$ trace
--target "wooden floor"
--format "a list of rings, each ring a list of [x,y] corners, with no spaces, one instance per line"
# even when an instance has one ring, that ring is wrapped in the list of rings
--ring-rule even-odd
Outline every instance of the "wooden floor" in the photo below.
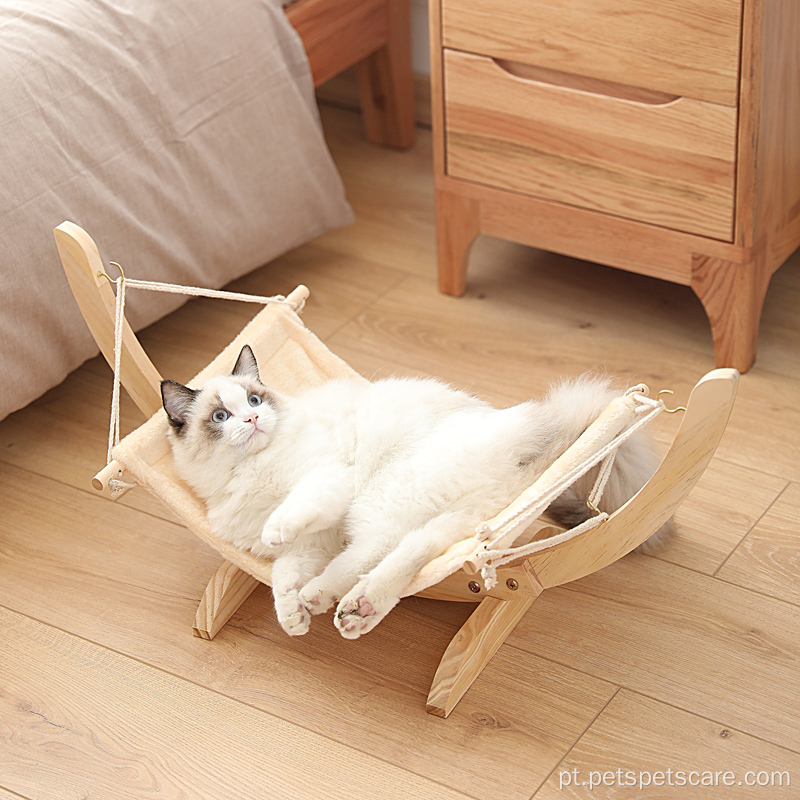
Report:
[[[447,721],[425,714],[425,699],[439,657],[472,606],[408,598],[372,633],[354,643],[341,639],[328,618],[316,619],[308,636],[285,637],[273,617],[269,589],[259,588],[212,643],[191,637],[194,609],[219,559],[140,489],[115,504],[96,495],[88,480],[104,462],[111,371],[95,358],[35,403],[0,424],[0,797],[133,799],[366,798],[515,800],[563,798],[798,798],[800,787],[800,253],[776,275],[767,297],[757,364],[743,380],[728,431],[712,465],[677,517],[679,533],[659,558],[633,555],[582,581],[544,593]],[[398,154],[364,144],[355,114],[327,108],[324,123],[358,220],[353,226],[324,236],[234,284],[236,290],[283,294],[302,281],[312,289],[304,320],[333,350],[366,375],[434,374],[503,405],[538,395],[557,377],[594,369],[675,391],[676,403],[713,364],[710,333],[699,302],[686,288],[497,241],[480,240],[473,249],[467,296],[458,300],[438,294],[435,281],[430,136],[422,130],[415,150]],[[142,340],[164,376],[186,380],[237,333],[253,308],[197,299],[143,333]],[[707,772],[732,773],[733,786],[638,788],[639,775],[665,781]],[[665,448],[680,420],[663,417],[655,434]],[[774,772],[788,773],[793,786],[747,787],[746,781],[771,781]],[[127,399],[122,408],[126,431],[142,421]]]

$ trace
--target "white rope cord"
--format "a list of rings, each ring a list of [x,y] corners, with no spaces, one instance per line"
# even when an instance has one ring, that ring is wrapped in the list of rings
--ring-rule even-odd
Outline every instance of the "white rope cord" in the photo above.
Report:
[[[593,528],[608,519],[609,514],[605,512],[600,512],[577,526],[561,533],[543,540],[533,541],[526,545],[494,551],[491,559],[485,563],[481,569],[481,574],[486,590],[490,591],[497,583],[497,568],[517,559],[555,546],[578,536]]]
[[[107,454],[107,466],[113,459],[113,449],[120,441],[119,409],[120,397],[120,372],[126,291],[128,287],[153,291],[233,300],[263,304],[287,304],[299,314],[304,305],[304,300],[299,304],[289,301],[281,295],[267,297],[232,292],[126,278],[123,273],[115,281],[103,273],[116,287],[115,317],[114,332],[114,371]],[[134,487],[138,484],[121,481],[121,470],[116,478],[109,479],[108,486],[113,499],[127,489]]]
[[[302,309],[305,301],[299,304],[291,302],[281,295],[271,296],[259,296],[219,290],[215,290],[198,287],[191,287],[175,284],[139,280],[124,277],[123,281],[131,288],[137,288],[146,290],[223,299],[235,300],[244,302],[259,303],[263,305],[272,304],[287,304],[299,313]]]
[[[612,469],[616,459],[617,449],[614,449],[601,464],[601,468],[592,491],[587,500],[589,507],[599,512],[598,505],[601,499],[607,483],[610,477]]]

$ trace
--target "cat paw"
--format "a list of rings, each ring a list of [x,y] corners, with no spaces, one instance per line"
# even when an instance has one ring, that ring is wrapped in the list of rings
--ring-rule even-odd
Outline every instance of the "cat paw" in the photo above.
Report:
[[[299,598],[311,615],[317,615],[326,613],[339,599],[328,589],[326,589],[323,583],[317,579],[313,579],[304,587],[299,591]]]
[[[302,523],[296,519],[286,518],[277,518],[274,512],[268,520],[263,529],[261,540],[263,545],[267,547],[274,548],[295,541],[297,537],[303,528]]]
[[[293,596],[288,596],[276,601],[276,610],[279,623],[285,632],[291,636],[298,636],[303,635],[309,631],[311,617],[305,606],[300,601],[295,593]]]
[[[342,599],[337,608],[334,618],[334,624],[345,639],[356,639],[373,629],[389,612],[399,601],[400,597],[393,597],[381,596],[367,587],[365,583],[361,582]]]

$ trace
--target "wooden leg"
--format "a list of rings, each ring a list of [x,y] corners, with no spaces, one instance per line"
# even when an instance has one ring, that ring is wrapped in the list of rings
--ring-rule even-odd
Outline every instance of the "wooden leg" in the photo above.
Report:
[[[388,19],[388,43],[356,65],[366,138],[372,143],[403,149],[413,146],[415,139],[415,123],[414,90],[411,56],[410,13],[408,0],[386,0]]]
[[[225,561],[215,572],[207,586],[197,611],[193,631],[195,636],[209,640],[215,636],[259,584],[258,580],[229,562]]]
[[[436,716],[447,717],[485,667],[536,598],[531,594],[510,600],[504,600],[490,596],[485,597],[453,639],[444,654],[433,680],[427,702],[427,711]]]
[[[692,287],[702,302],[708,316],[711,327],[717,367],[733,367],[744,373],[751,367],[755,360],[760,319],[769,279],[761,259],[742,264],[701,255],[694,255],[692,266]]]
[[[443,293],[458,296],[464,295],[466,287],[467,262],[469,250],[474,240],[480,233],[480,206],[477,201],[455,193],[436,190],[436,228],[439,288]]]

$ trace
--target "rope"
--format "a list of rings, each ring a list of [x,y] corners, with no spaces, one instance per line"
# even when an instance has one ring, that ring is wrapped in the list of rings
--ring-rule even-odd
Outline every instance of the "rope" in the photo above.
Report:
[[[481,576],[487,590],[491,590],[497,583],[496,571],[498,567],[517,559],[555,546],[574,538],[595,527],[607,519],[609,515],[597,508],[612,471],[618,449],[625,441],[665,409],[664,401],[647,398],[638,386],[628,391],[640,404],[635,413],[642,413],[641,418],[620,433],[609,443],[577,466],[544,493],[535,498],[496,530],[496,539],[484,543],[483,550],[474,554],[469,560],[485,561],[481,568]],[[514,547],[502,548],[497,546],[515,530],[539,517],[555,498],[600,461],[603,462],[587,503],[597,514],[575,527],[549,538]]]
[[[494,531],[490,530],[486,523],[482,523],[477,530],[478,535],[486,540],[490,534],[495,534],[494,539],[483,546],[488,550],[493,543],[501,542],[510,533],[537,518],[553,500],[595,465],[610,455],[628,439],[665,409],[663,401],[649,398],[639,393],[630,391],[640,406],[635,413],[645,412],[642,417],[615,437],[613,440],[579,464],[554,484],[544,493],[534,498],[510,517],[502,522]],[[603,489],[610,473],[610,465],[603,484]]]
[[[481,576],[488,592],[497,584],[496,572],[498,567],[522,557],[550,548],[576,537],[604,522],[610,516],[605,512],[600,512],[577,526],[547,539],[535,541],[525,545],[494,551],[496,555],[486,562],[481,569]]]
[[[106,273],[99,273],[116,285],[116,292],[114,334],[114,370],[106,466],[113,460],[113,450],[120,440],[119,408],[120,398],[120,372],[126,291],[128,287],[145,290],[241,301],[262,304],[285,304],[291,307],[298,313],[302,310],[305,300],[298,304],[289,301],[282,295],[268,297],[166,283],[140,280],[127,278],[122,274],[115,280],[110,278]],[[121,481],[121,469],[115,478],[109,479],[108,485],[112,498],[116,498],[127,489],[133,488],[138,484]]]
[[[208,289],[200,287],[190,287],[176,284],[138,280],[124,277],[123,281],[131,288],[137,288],[146,290],[223,299],[235,300],[244,302],[259,303],[263,305],[274,304],[285,304],[290,306],[298,313],[302,310],[305,300],[299,304],[287,301],[283,295],[269,296],[259,296],[219,290]]]

